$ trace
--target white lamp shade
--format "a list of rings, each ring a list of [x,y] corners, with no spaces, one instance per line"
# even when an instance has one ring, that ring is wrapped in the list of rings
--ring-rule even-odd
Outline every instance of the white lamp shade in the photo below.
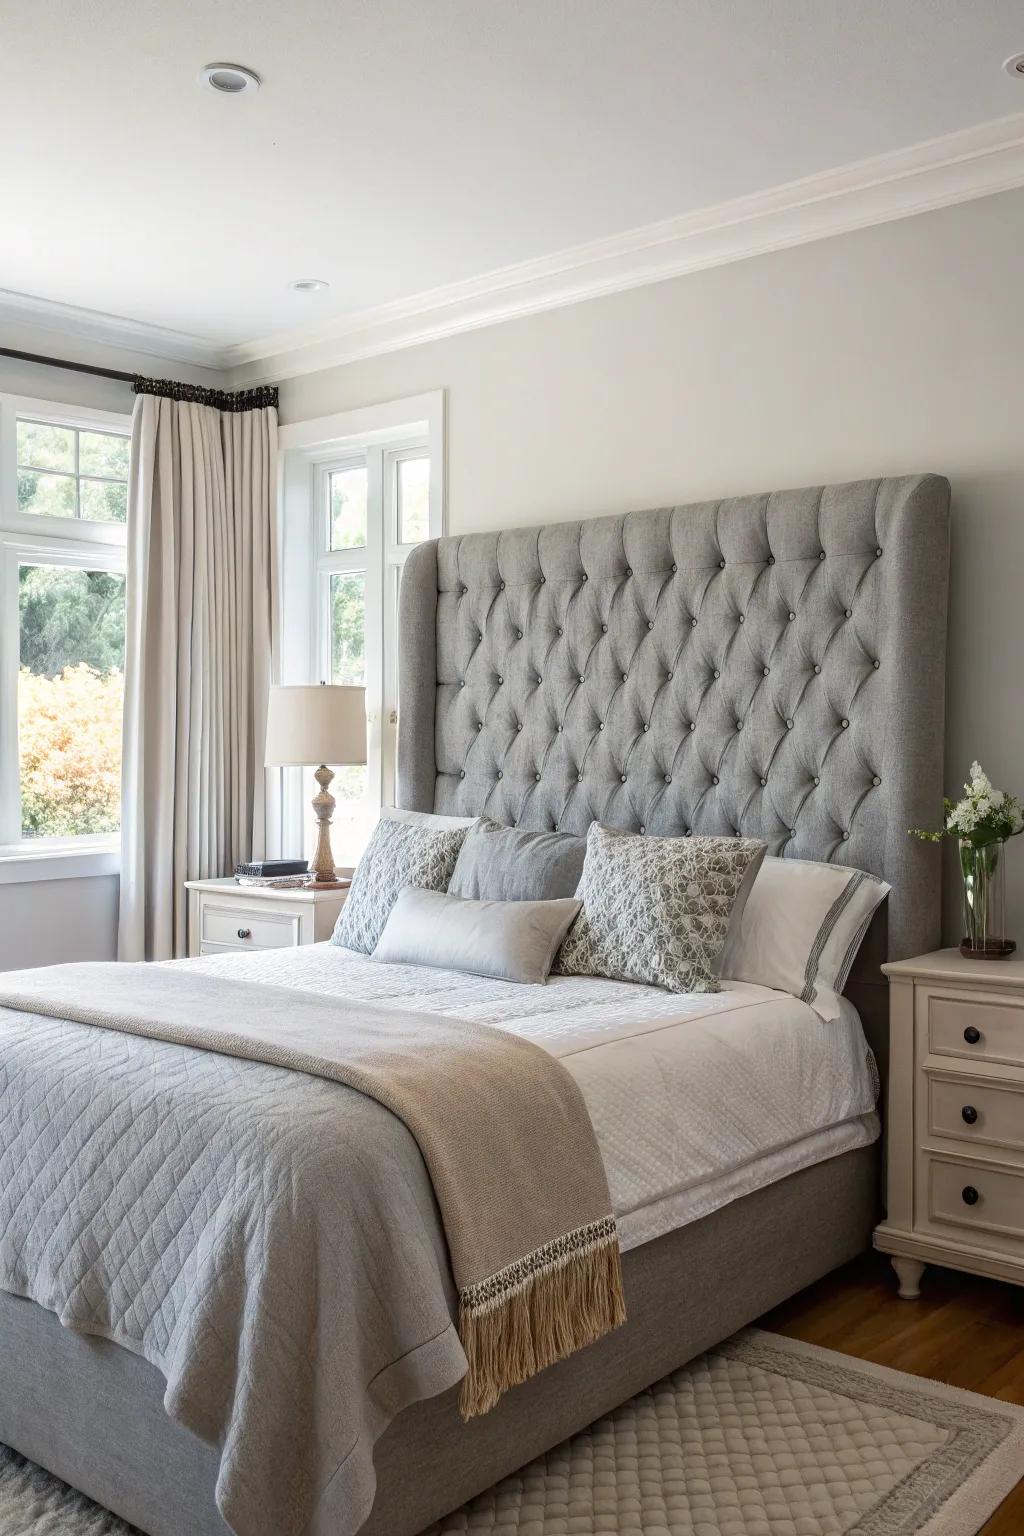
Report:
[[[267,766],[315,766],[323,764],[335,767],[366,764],[367,729],[364,687],[345,685],[271,686],[268,708],[265,761]]]

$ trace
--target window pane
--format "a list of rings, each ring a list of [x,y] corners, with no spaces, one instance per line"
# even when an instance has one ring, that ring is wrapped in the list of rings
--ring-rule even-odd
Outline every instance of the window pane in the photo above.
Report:
[[[429,523],[429,485],[430,463],[428,457],[399,460],[397,465],[398,479],[399,543],[413,543],[423,541],[428,537]]]
[[[125,523],[127,514],[127,486],[126,482],[104,481],[83,479],[79,482],[80,518],[96,521]]]
[[[129,460],[129,438],[122,435],[81,431],[79,437],[79,472],[84,475],[93,475],[127,480]]]
[[[115,573],[23,564],[19,578],[20,658],[18,704],[22,837],[60,837],[115,832],[119,826],[125,606],[125,577]]]
[[[330,577],[331,683],[363,685],[365,679],[365,573],[335,573]]]
[[[17,464],[36,468],[65,471],[73,473],[75,469],[75,433],[73,429],[42,423],[19,420],[17,424]]]
[[[76,517],[76,481],[72,475],[40,473],[32,470],[18,469],[18,511],[50,517],[71,518]]]
[[[333,550],[365,546],[367,535],[367,472],[365,466],[331,472],[329,479],[330,515],[330,546]]]

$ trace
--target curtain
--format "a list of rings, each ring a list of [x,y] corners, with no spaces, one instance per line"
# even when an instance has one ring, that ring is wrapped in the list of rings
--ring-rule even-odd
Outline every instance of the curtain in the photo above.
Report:
[[[276,390],[259,390],[241,396],[139,380],[133,420],[129,501],[119,951],[120,960],[162,960],[187,953],[185,879],[228,876],[238,861],[264,856],[266,837],[264,739],[276,612]]]

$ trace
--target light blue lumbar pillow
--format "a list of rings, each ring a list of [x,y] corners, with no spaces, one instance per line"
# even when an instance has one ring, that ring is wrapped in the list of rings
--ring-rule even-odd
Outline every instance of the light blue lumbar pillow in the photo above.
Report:
[[[398,896],[372,957],[375,961],[430,966],[521,983],[543,984],[567,930],[580,911],[581,902],[572,898],[547,901],[472,900],[431,890],[407,888]]]

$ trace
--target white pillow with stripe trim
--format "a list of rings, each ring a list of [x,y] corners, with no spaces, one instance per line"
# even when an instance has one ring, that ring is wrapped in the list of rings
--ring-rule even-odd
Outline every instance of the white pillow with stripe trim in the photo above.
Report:
[[[755,983],[787,992],[810,1004],[824,1020],[839,1017],[839,998],[875,911],[891,889],[878,877],[844,865],[767,856],[762,863],[736,929],[730,935],[722,961],[721,979]]]

